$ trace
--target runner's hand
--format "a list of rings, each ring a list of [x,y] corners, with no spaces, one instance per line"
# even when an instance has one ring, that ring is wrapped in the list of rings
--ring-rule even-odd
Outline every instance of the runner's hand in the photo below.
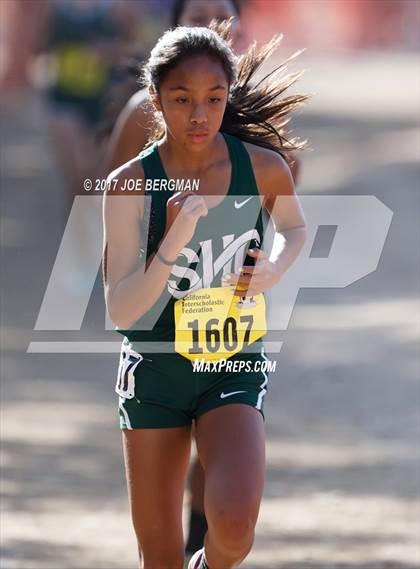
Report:
[[[235,296],[253,296],[263,292],[273,287],[280,280],[283,273],[275,263],[269,261],[269,255],[260,249],[249,249],[247,254],[257,260],[255,266],[243,266],[240,272],[224,276],[224,281],[231,286]]]
[[[188,191],[175,193],[168,201],[166,208],[166,225],[164,238],[169,234],[169,239],[165,246],[165,255],[174,258],[193,237],[197,224],[200,218],[208,215],[208,209],[203,197],[197,195],[196,192]]]

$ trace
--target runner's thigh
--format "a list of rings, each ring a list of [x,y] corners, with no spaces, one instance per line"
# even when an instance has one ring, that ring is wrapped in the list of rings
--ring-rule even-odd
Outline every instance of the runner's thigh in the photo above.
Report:
[[[123,430],[123,439],[125,463],[133,522],[139,543],[144,554],[149,550],[154,551],[162,544],[162,540],[171,540],[175,543],[183,543],[182,524],[182,512],[184,488],[190,453],[191,435],[191,427],[166,428]]]
[[[256,523],[264,485],[265,451],[264,421],[261,413],[250,405],[235,403],[213,409],[199,417],[196,428],[196,437],[199,456],[205,472],[205,511],[210,526],[218,517],[221,512],[229,513],[233,518],[244,517],[252,523]]]

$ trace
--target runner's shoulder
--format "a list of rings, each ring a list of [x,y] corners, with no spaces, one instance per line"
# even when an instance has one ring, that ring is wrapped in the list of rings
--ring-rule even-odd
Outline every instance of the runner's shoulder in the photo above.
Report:
[[[142,125],[146,123],[153,123],[154,109],[146,89],[140,89],[132,95],[126,104],[124,111],[127,119],[131,122]]]
[[[293,194],[294,189],[293,180],[290,169],[286,161],[278,152],[252,143],[244,142],[246,148],[249,154],[259,190],[263,194],[272,194],[273,190],[277,195],[282,194]]]
[[[107,178],[107,195],[144,195],[144,171],[141,160],[136,156],[110,173]]]
[[[263,169],[278,171],[287,171],[288,167],[286,160],[276,151],[248,142],[243,142],[250,156],[254,168]]]

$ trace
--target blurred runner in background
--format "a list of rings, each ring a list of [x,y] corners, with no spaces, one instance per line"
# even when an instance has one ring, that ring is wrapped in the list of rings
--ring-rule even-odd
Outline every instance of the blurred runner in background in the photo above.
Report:
[[[49,80],[45,89],[51,144],[59,170],[64,179],[67,199],[64,204],[64,215],[66,219],[76,194],[84,194],[83,183],[84,179],[93,179],[99,164],[103,158],[103,148],[95,137],[97,129],[104,117],[104,98],[110,83],[113,65],[135,44],[137,27],[140,20],[139,3],[135,1],[105,0],[52,0],[44,7],[42,40],[44,51],[48,54],[46,67]],[[94,266],[95,252],[92,239],[100,232],[99,217],[94,210],[97,205],[95,200],[89,200],[83,209],[78,208],[77,229],[71,242],[68,270],[63,281],[63,286],[69,294],[76,296],[84,293],[91,285],[87,275],[90,268]]]
[[[137,2],[122,2],[118,0],[54,0],[49,3],[45,20],[46,30],[46,49],[51,54],[52,72],[52,82],[46,92],[50,115],[50,126],[53,146],[61,170],[64,174],[68,187],[70,200],[81,191],[84,178],[88,177],[100,158],[98,146],[94,138],[95,130],[103,117],[103,100],[110,80],[112,64],[118,61],[125,51],[135,39],[136,25],[140,14],[136,6]]]

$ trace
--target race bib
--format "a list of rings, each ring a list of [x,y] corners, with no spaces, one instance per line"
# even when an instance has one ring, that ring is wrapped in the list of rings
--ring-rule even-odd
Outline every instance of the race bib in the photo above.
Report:
[[[174,308],[175,314],[175,351],[191,360],[204,358],[208,362],[230,357],[242,350],[266,334],[265,301],[262,293],[252,297],[242,297],[234,296],[229,287],[201,289],[175,302]]]
[[[67,45],[57,50],[56,58],[57,66],[57,83],[58,87],[75,96],[90,97],[100,94],[107,80],[108,67],[101,57],[87,47],[76,45]]]

